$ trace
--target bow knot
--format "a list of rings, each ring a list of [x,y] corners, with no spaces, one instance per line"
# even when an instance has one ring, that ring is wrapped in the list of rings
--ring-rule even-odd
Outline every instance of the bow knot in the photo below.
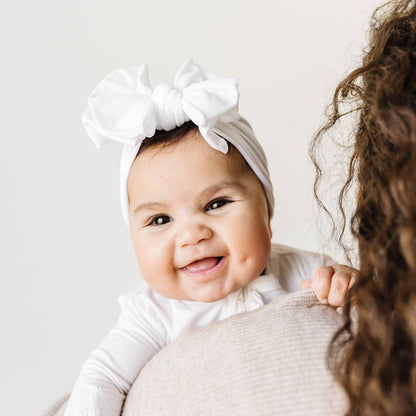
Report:
[[[154,106],[154,112],[156,125],[156,129],[168,131],[174,129],[175,127],[183,125],[187,121],[189,121],[189,117],[184,113],[182,101],[183,94],[181,90],[171,85],[165,83],[161,83],[155,88],[152,95]]]

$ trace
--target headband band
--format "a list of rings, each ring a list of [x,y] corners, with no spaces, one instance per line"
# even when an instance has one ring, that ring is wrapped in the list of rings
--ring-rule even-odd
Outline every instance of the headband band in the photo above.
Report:
[[[238,114],[238,80],[233,78],[219,78],[205,71],[189,58],[179,70],[172,85],[164,83],[158,85],[152,91],[146,65],[115,70],[104,78],[87,98],[88,106],[82,116],[82,122],[90,138],[98,148],[113,141],[123,144],[120,166],[120,193],[123,217],[129,226],[127,184],[129,171],[144,139],[153,136],[156,130],[172,130],[190,120],[198,126],[201,135],[211,147],[225,154],[228,150],[227,140],[237,149],[260,180],[264,188],[271,218],[274,207],[273,190],[267,166],[267,162],[264,152],[248,122]]]

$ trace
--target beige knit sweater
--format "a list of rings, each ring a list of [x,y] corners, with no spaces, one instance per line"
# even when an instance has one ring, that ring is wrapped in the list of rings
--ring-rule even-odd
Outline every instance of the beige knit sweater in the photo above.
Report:
[[[204,328],[187,330],[174,342],[163,349],[144,367],[129,393],[124,406],[123,416],[208,415],[222,416],[287,415],[330,416],[342,415],[346,405],[344,395],[332,379],[326,367],[326,353],[329,340],[340,324],[340,317],[332,308],[318,304],[311,289],[278,298],[259,310],[234,316]],[[49,408],[44,416],[62,416],[65,398]]]

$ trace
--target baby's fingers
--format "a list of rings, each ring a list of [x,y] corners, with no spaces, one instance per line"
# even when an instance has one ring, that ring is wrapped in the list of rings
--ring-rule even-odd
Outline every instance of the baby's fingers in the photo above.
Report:
[[[330,292],[331,282],[332,277],[335,272],[334,268],[331,266],[323,266],[316,270],[313,276],[313,288],[316,296],[321,303],[328,303],[328,297]]]
[[[332,277],[329,294],[328,295],[328,302],[331,306],[338,307],[343,305],[346,298],[349,289],[355,281],[355,274],[356,270],[347,266],[339,265],[334,265],[334,273]]]

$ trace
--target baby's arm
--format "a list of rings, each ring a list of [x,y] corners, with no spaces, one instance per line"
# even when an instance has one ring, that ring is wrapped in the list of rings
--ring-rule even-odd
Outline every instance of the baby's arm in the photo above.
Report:
[[[127,393],[138,374],[147,361],[164,346],[166,337],[164,328],[151,304],[146,304],[146,300],[141,296],[125,296],[120,299],[122,310],[118,321],[116,325],[101,343],[93,352],[82,368],[70,398],[64,416],[119,416]]]
[[[312,279],[304,280],[301,284],[300,288],[305,289],[312,286],[317,297],[320,302],[336,307],[342,306],[347,296],[349,290],[355,282],[356,276],[359,271],[351,267],[344,265],[335,264],[331,266],[323,266],[317,269],[314,274]]]

